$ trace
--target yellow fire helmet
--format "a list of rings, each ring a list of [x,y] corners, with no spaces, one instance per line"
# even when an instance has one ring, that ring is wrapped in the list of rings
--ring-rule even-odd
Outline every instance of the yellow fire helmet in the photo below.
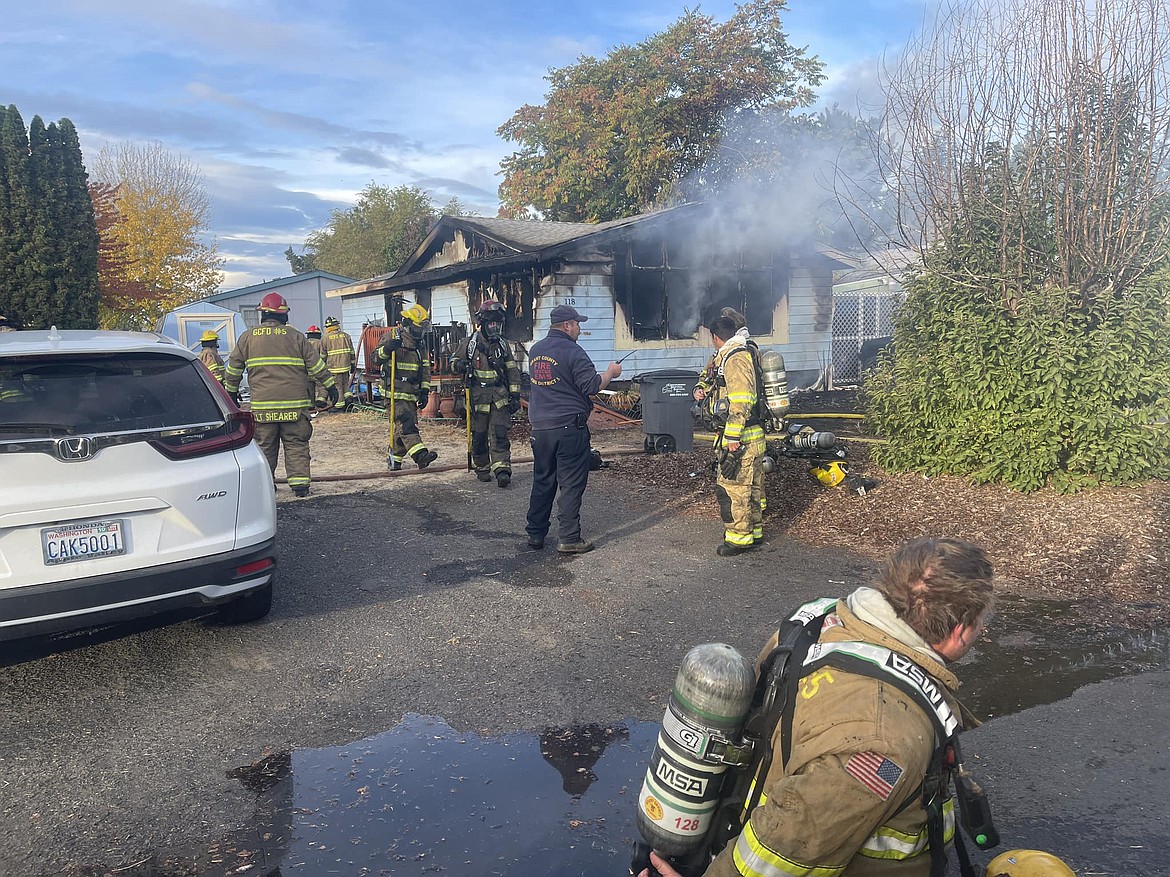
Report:
[[[209,342],[218,341],[219,337],[217,333],[208,329],[202,335],[200,339],[201,342]]]
[[[845,462],[834,460],[810,469],[810,473],[825,487],[836,487],[844,481],[848,473]]]
[[[417,326],[421,326],[429,320],[429,315],[426,309],[422,305],[414,303],[403,309],[401,316],[409,320]]]
[[[1076,877],[1075,872],[1059,858],[1046,852],[1035,850],[1023,850],[1017,849],[1000,854],[987,864],[985,877]]]

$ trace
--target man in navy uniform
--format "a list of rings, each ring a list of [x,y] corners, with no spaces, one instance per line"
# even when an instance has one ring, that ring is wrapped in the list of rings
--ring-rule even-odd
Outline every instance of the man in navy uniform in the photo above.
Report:
[[[533,483],[526,525],[528,547],[542,550],[549,528],[553,501],[559,488],[558,513],[558,553],[581,554],[593,549],[593,544],[581,539],[580,506],[588,478],[591,446],[587,421],[593,405],[590,397],[606,387],[622,370],[619,363],[613,362],[599,375],[590,358],[577,343],[582,323],[588,320],[570,305],[557,305],[551,310],[549,334],[529,350],[531,385],[528,414],[531,427],[534,462]]]

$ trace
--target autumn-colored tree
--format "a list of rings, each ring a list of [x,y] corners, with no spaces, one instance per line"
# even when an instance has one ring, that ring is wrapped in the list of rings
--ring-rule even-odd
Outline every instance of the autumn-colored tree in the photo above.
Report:
[[[116,188],[107,184],[90,184],[89,190],[99,236],[98,267],[101,291],[99,309],[100,324],[107,327],[121,325],[124,313],[143,313],[149,309],[149,301],[153,295],[153,289],[140,282],[129,279],[127,248],[113,232],[120,220],[116,205]]]
[[[417,187],[402,185],[391,189],[371,182],[360,193],[357,203],[349,210],[333,210],[327,228],[309,234],[305,242],[305,254],[299,257],[290,249],[286,253],[294,270],[308,258],[315,269],[356,278],[368,278],[395,271],[422,241],[439,215],[464,215],[465,211],[457,199],[451,199],[443,208],[436,208],[425,191]]]
[[[643,211],[667,201],[676,183],[707,164],[728,129],[740,116],[808,106],[815,99],[812,89],[823,80],[821,61],[789,43],[781,22],[786,0],[749,0],[725,24],[690,10],[664,31],[633,46],[618,46],[601,60],[584,55],[573,65],[551,70],[546,78],[551,84],[544,105],[523,105],[497,132],[505,139],[520,144],[520,149],[502,161],[501,215],[516,217],[538,214],[549,220],[604,221]]]
[[[222,281],[222,263],[215,242],[203,243],[210,205],[200,170],[190,160],[166,150],[159,142],[143,144],[124,143],[101,150],[95,166],[95,182],[112,190],[116,220],[106,223],[102,235],[107,257],[102,277],[102,325],[108,328],[151,329],[162,315],[174,308],[214,293]]]
[[[46,126],[39,116],[34,116],[27,130],[15,105],[0,109],[0,313],[30,328],[93,328],[97,321],[97,233],[86,187],[86,175],[76,131],[68,118]]]

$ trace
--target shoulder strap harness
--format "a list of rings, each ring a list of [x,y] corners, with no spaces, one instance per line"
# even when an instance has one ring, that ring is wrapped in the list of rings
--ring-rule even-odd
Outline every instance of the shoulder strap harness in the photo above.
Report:
[[[950,778],[955,777],[961,824],[981,850],[996,846],[999,841],[984,794],[962,766],[958,737],[962,727],[935,680],[912,660],[885,647],[859,642],[819,643],[819,638],[825,618],[835,610],[837,600],[826,597],[800,606],[779,628],[778,644],[762,663],[743,734],[751,743],[752,759],[746,770],[739,772],[714,824],[712,852],[718,852],[744,825],[759,802],[764,780],[773,762],[772,738],[778,721],[781,728],[782,765],[790,759],[795,695],[800,679],[827,665],[890,683],[911,697],[930,716],[938,743],[921,786],[921,798],[910,795],[900,810],[919,799],[927,815],[928,842],[931,853],[931,877],[942,877],[946,872],[943,807],[948,798],[947,789]],[[974,877],[975,873],[958,830],[954,836],[962,877]]]

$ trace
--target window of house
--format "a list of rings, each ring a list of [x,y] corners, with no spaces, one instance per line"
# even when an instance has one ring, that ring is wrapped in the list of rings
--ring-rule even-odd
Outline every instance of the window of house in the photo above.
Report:
[[[520,342],[533,340],[535,292],[531,272],[524,271],[516,274],[500,274],[481,279],[473,278],[469,283],[469,301],[470,313],[474,314],[484,299],[496,299],[504,305],[508,315],[504,328],[504,338]]]
[[[726,306],[743,313],[753,335],[767,336],[774,332],[773,315],[779,300],[787,294],[787,264],[782,255],[764,251],[722,251],[710,257],[697,257],[699,250],[686,238],[666,240],[636,240],[614,247],[614,294],[624,310],[634,338],[640,340],[693,338],[701,325],[705,325]]]

